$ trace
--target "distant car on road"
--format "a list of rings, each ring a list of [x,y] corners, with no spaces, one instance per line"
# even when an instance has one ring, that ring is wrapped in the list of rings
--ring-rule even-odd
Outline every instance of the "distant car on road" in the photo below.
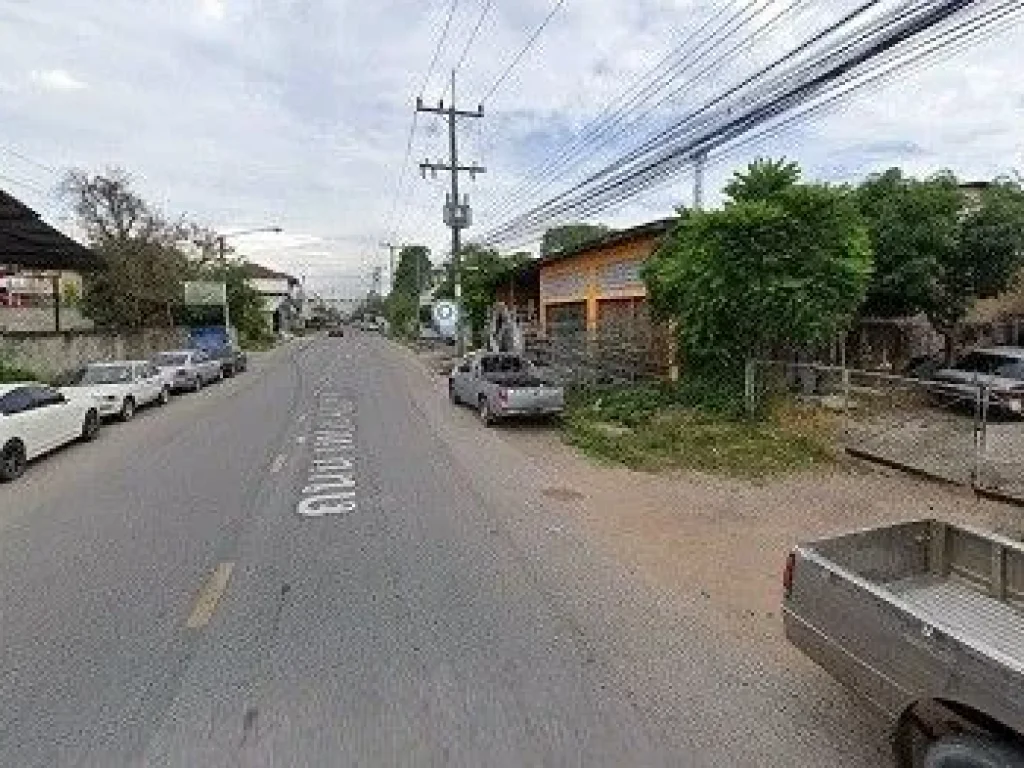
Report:
[[[981,387],[988,389],[988,408],[1019,417],[1024,415],[1024,348],[1010,347],[995,347],[974,350],[962,358],[953,366],[935,371],[931,378],[935,383],[931,388],[932,397],[938,401],[960,402],[970,404],[978,401]]]
[[[223,346],[208,350],[210,358],[219,362],[224,377],[228,378],[247,370],[247,356],[245,352],[237,347],[229,346]]]
[[[155,403],[161,405],[166,404],[170,398],[170,388],[155,365],[146,361],[131,360],[89,364],[77,370],[60,391],[69,396],[89,396],[95,401],[101,417],[116,417],[125,422],[131,420],[139,407]]]
[[[160,370],[165,382],[175,391],[186,390],[196,392],[206,385],[223,379],[223,370],[220,361],[210,359],[209,355],[203,350],[192,349],[163,352],[157,355],[152,362]]]
[[[481,420],[487,427],[506,417],[538,415],[555,416],[564,412],[564,389],[539,377],[531,363],[520,355],[502,353],[476,352],[466,357],[453,368],[449,381],[449,396],[453,404],[467,404],[477,408]]]
[[[328,337],[344,337],[344,328],[341,326],[334,326],[328,329]]]
[[[100,429],[100,416],[96,403],[89,397],[69,396],[52,387],[35,381],[0,385],[0,482],[12,481],[23,474],[28,462],[75,440],[93,440]]]

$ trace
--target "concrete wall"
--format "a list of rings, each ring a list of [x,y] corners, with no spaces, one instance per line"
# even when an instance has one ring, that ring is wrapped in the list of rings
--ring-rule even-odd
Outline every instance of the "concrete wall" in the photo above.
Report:
[[[179,327],[120,331],[76,331],[63,333],[41,332],[12,332],[0,334],[0,360],[14,366],[27,368],[42,376],[51,376],[95,360],[128,359],[148,359],[161,350],[188,347],[188,331]]]
[[[54,307],[8,307],[0,306],[0,333],[8,331],[31,331],[52,332],[54,328]],[[71,307],[61,307],[61,331],[93,329],[93,323],[90,319],[83,317],[78,309]]]

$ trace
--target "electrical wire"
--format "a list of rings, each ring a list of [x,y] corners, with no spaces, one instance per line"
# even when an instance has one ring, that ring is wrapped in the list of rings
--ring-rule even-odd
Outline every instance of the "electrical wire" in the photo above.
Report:
[[[962,13],[985,4],[966,0],[950,0],[943,4],[930,3],[904,4],[895,19],[901,23],[893,25],[893,18],[883,17],[868,26],[876,37],[861,40],[849,36],[837,50],[826,51],[813,62],[810,70],[804,65],[804,81],[791,82],[794,72],[785,72],[769,91],[768,97],[739,115],[703,132],[670,135],[674,143],[662,149],[655,148],[613,165],[612,171],[597,175],[599,184],[589,189],[580,184],[576,199],[558,196],[485,236],[484,242],[492,244],[516,237],[517,232],[536,229],[541,223],[595,206],[602,207],[634,195],[667,172],[673,172],[688,164],[696,153],[706,152],[749,131],[756,126],[795,108],[808,99],[822,97],[824,87],[862,77],[863,73],[859,68],[919,35],[929,33]],[[948,33],[939,29],[932,42],[937,45],[949,39]],[[992,11],[982,11],[965,23],[992,18]]]
[[[487,16],[490,11],[493,4],[493,0],[484,0],[483,7],[475,25],[471,32],[453,69],[457,72],[460,70]]]
[[[477,101],[482,104],[486,103],[504,83],[525,55],[534,45],[557,12],[564,4],[566,0],[556,0],[555,4],[545,18],[501,74],[486,92],[484,96]]]
[[[713,41],[718,40],[706,53],[713,51],[746,23],[752,20],[765,6],[759,4],[765,1],[770,4],[773,0],[753,0],[707,35],[695,48],[685,49],[731,9],[729,5],[723,6],[676,48],[665,55],[629,89],[607,105],[600,115],[593,121],[553,159],[547,160],[543,166],[530,172],[535,178],[524,181],[489,208],[488,212],[512,205],[524,198],[532,197],[550,186],[558,177],[558,173],[585,154],[593,156],[595,151],[604,147],[641,122],[652,110],[639,115],[629,110],[641,105],[669,84],[677,80],[689,69],[689,65],[698,62],[702,47]],[[755,37],[766,32],[784,13],[780,13],[772,22],[759,28],[739,45],[747,44]],[[657,74],[674,56],[679,59],[662,73]],[[794,9],[802,2],[794,1],[784,8],[784,12]],[[608,135],[610,130],[621,125],[628,118],[625,127]],[[689,87],[699,79],[699,75],[687,81]],[[738,18],[741,25],[728,29]],[[655,109],[665,103],[666,98],[655,104]],[[604,140],[595,146],[594,141],[603,136]],[[714,68],[708,66],[702,74]],[[645,85],[641,84],[647,79],[652,80]],[[639,91],[630,95],[640,85]]]
[[[60,172],[55,167],[34,159],[10,147],[0,147],[0,151],[23,161],[40,169],[55,175]]]
[[[414,110],[407,135],[405,152],[396,186],[392,205],[385,231],[393,236],[398,206],[407,175],[415,133],[418,121],[418,110]],[[423,98],[430,80],[433,74],[449,32],[454,14],[458,4],[458,0],[451,0],[446,18],[436,43],[428,68],[421,85],[418,95],[419,99]]]

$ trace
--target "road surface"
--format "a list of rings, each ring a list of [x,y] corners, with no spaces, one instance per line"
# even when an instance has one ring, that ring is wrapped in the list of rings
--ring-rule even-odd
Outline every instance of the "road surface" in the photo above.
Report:
[[[813,666],[702,621],[685,601],[657,593],[567,523],[541,466],[440,398],[441,388],[407,352],[372,334],[298,341],[256,360],[249,373],[106,429],[95,444],[74,446],[31,467],[23,479],[0,489],[0,766],[562,766],[888,766],[880,725]]]

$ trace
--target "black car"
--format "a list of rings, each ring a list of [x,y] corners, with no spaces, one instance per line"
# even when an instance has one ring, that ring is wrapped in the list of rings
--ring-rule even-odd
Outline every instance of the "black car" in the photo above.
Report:
[[[245,352],[238,348],[225,346],[209,350],[208,353],[211,359],[218,361],[221,365],[224,377],[226,378],[245,371],[247,368],[247,356]]]

